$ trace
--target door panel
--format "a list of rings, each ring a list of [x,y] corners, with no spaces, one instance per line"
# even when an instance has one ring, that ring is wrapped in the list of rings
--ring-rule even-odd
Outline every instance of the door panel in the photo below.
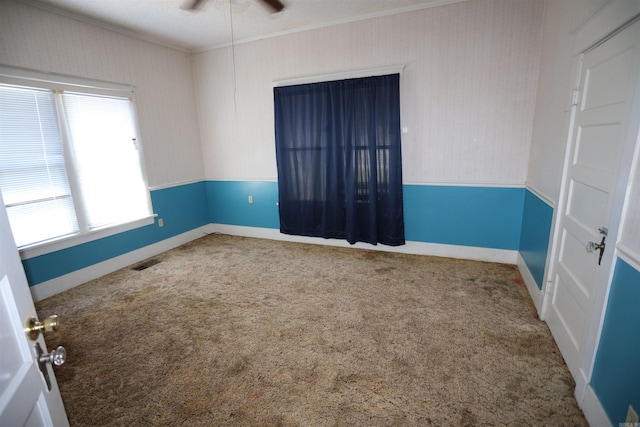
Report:
[[[627,101],[629,96],[633,92],[628,90],[630,83],[633,83],[635,77],[633,70],[635,50],[635,46],[632,46],[618,53],[610,56],[603,54],[598,54],[592,55],[591,64],[586,72],[582,110],[587,110],[609,106]]]
[[[10,334],[4,327],[0,331],[0,348],[5,349],[2,359],[3,368],[0,377],[0,390],[5,390],[8,388],[13,376],[12,373],[17,373],[22,365],[21,360],[29,354],[23,354],[23,349],[20,345],[18,338],[14,334]],[[15,306],[9,302],[14,300],[6,275],[0,282],[0,325],[11,325],[12,320],[17,314],[10,315],[11,311],[15,312]]]
[[[621,159],[627,137],[640,61],[640,23],[636,23],[583,55],[579,84],[581,100],[575,107],[573,126],[571,133],[571,150],[563,184],[563,212],[558,212],[559,246],[551,267],[553,276],[550,298],[544,315],[572,374],[577,379],[586,351],[585,347],[594,316],[601,316],[600,312],[594,314],[594,295],[601,295],[600,287],[606,287],[611,267],[611,257],[606,257],[604,265],[599,265],[600,250],[587,251],[588,242],[600,243],[605,229],[618,229],[620,218],[611,218],[614,200],[617,196],[616,187],[619,179]],[[606,237],[606,251],[612,251],[616,242],[616,235]]]
[[[570,196],[569,203],[567,207],[567,216],[581,226],[589,230],[598,229],[604,223],[609,196],[608,192],[599,188],[595,188],[584,181],[572,181],[570,185]]]
[[[47,418],[47,413],[45,409],[46,407],[46,403],[42,397],[38,401],[26,422],[25,427],[43,427],[46,425],[41,422]]]
[[[580,300],[583,299],[587,300],[591,297],[593,280],[591,280],[595,271],[593,259],[593,256],[585,250],[586,244],[571,233],[567,232],[564,237],[563,248],[561,255],[561,266],[576,284],[576,292],[572,292],[575,298]],[[588,303],[587,301],[579,301],[584,305]]]
[[[17,329],[24,336],[19,320],[19,314],[8,276],[4,275],[0,280],[0,306],[2,310],[2,323],[3,327],[0,333],[0,345],[3,350],[2,365],[0,376],[0,408],[7,408],[0,415],[0,425],[6,426],[22,425],[30,414],[42,390],[39,381],[39,373],[35,365],[26,340],[13,332]]]
[[[584,315],[584,311],[574,296],[570,293],[569,288],[566,284],[570,280],[563,280],[563,275],[566,279],[566,274],[558,274],[557,279],[558,291],[554,293],[553,302],[555,306],[563,307],[562,311],[558,313],[557,317],[564,328],[568,339],[561,342],[559,346],[562,353],[569,352],[573,354],[579,350],[579,342],[583,333],[584,324],[580,320]]]
[[[34,341],[30,340],[25,333],[25,328],[28,318],[36,314],[26,278],[11,232],[4,203],[0,194],[0,325],[0,349],[2,353],[0,367],[0,426],[69,426],[59,391],[51,367],[47,366],[51,380],[51,390],[47,385],[37,363],[34,345],[38,342],[42,348],[47,348],[41,335]]]
[[[616,153],[608,149],[607,145],[602,143],[602,141],[613,141],[619,139],[621,128],[619,122],[614,124],[606,124],[598,126],[584,126],[580,128],[577,140],[576,154],[574,160],[574,165],[578,165],[598,171],[605,172],[616,167]]]

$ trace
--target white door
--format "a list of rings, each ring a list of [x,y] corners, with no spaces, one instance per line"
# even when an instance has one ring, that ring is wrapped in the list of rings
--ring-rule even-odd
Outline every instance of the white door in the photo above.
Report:
[[[5,207],[0,194],[0,381],[0,427],[27,426],[69,426],[52,368],[48,363],[37,363],[35,346],[39,345],[46,354],[46,347],[41,333],[36,341],[29,339],[24,331],[28,318],[37,316],[22,265],[11,232]],[[40,365],[48,371],[51,390],[40,370]]]
[[[588,356],[586,346],[592,346],[593,327],[598,325],[604,302],[593,305],[597,298],[603,299],[609,278],[620,218],[611,210],[623,191],[619,187],[623,154],[630,129],[630,121],[640,60],[640,22],[638,22],[583,55],[572,128],[570,154],[565,171],[562,210],[557,219],[559,229],[552,267],[551,290],[543,315],[573,376],[577,379],[584,357]],[[598,246],[604,239],[604,251]],[[586,250],[591,241],[591,250]]]

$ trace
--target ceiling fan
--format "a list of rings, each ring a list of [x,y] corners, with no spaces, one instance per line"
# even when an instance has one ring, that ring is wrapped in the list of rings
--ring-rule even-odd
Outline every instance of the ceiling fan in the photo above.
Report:
[[[199,9],[207,0],[188,0],[183,3],[182,8],[191,11],[195,11]],[[266,5],[275,13],[282,11],[284,8],[284,4],[279,0],[260,0]]]

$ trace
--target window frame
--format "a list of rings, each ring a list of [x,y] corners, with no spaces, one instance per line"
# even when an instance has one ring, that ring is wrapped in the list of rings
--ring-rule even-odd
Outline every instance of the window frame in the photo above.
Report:
[[[145,217],[126,222],[93,229],[86,228],[85,220],[81,218],[83,214],[76,204],[76,211],[80,230],[74,234],[62,236],[48,240],[18,247],[22,260],[57,251],[149,225],[154,223],[157,215],[153,213],[153,209],[144,158],[143,145],[141,139],[135,97],[135,87],[131,85],[94,80],[7,66],[0,65],[0,84],[10,85],[27,88],[51,90],[56,97],[55,102],[66,166],[65,167],[73,195],[77,186],[74,169],[68,167],[68,158],[70,154],[70,144],[66,121],[63,116],[62,101],[61,97],[64,92],[129,99],[136,133],[136,141],[138,149],[138,156],[143,184],[146,189],[146,200],[150,214]]]

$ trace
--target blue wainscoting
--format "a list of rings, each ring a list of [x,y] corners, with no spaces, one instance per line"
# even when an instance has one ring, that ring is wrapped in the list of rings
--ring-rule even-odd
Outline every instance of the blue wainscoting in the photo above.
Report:
[[[206,181],[206,191],[210,223],[279,229],[278,190],[278,182],[260,181]],[[248,200],[249,196],[253,199],[251,204]]]
[[[524,204],[522,218],[522,225],[519,251],[536,283],[538,289],[542,289],[544,278],[544,274],[550,237],[553,217],[553,208],[528,189],[526,189],[524,197]]]
[[[154,210],[164,221],[164,228],[154,224],[22,261],[31,286],[44,282],[144,247],[211,223],[279,229],[278,198],[277,182],[265,181],[204,181],[153,191],[151,193]],[[525,192],[523,188],[472,187],[417,185],[404,185],[405,234],[408,241],[514,250],[519,250]],[[252,204],[247,200],[252,196]]]
[[[413,241],[512,250],[519,250],[524,190],[519,188],[412,185],[403,185],[406,240]]]
[[[592,387],[611,422],[615,426],[625,422],[628,407],[631,403],[638,414],[640,410],[640,330],[640,272],[621,259],[617,259],[611,286],[607,309],[603,325],[602,333],[596,357],[592,379]]]
[[[153,224],[122,233],[78,245],[62,250],[23,260],[23,264],[29,284],[33,286],[46,281],[124,254],[205,225],[209,223],[204,181],[169,188],[152,191],[151,196],[154,211],[164,222],[164,227],[158,227],[157,222]]]
[[[403,185],[406,240],[412,241],[514,250],[519,249],[524,189],[519,188],[472,187],[417,185]],[[279,229],[278,200],[277,182],[223,181],[207,181],[207,193],[210,219],[211,223],[271,228]],[[251,194],[254,203],[248,204],[248,198]]]

